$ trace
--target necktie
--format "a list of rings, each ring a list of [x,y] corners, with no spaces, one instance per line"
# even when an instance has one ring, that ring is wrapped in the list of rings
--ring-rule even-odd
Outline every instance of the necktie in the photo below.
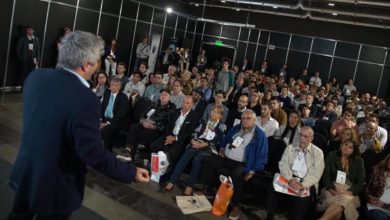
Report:
[[[113,110],[114,100],[114,96],[115,95],[111,94],[108,105],[107,105],[104,116],[107,118],[112,118],[113,116]]]

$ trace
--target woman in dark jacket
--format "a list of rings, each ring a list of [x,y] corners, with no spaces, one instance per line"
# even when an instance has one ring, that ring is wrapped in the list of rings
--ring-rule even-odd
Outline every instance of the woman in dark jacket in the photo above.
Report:
[[[378,165],[374,167],[374,171],[367,186],[368,200],[368,206],[370,209],[367,216],[369,220],[389,220],[390,218],[390,185],[390,154],[378,164]]]
[[[360,156],[359,145],[350,138],[342,143],[339,150],[330,152],[327,157],[323,177],[324,188],[322,189],[320,198],[321,202],[320,208],[326,208],[325,212],[320,219],[341,219],[344,213],[345,219],[350,220],[357,219],[359,215],[356,209],[360,206],[360,202],[358,196],[364,188],[365,172],[363,159]]]
[[[111,76],[116,75],[117,58],[118,46],[117,39],[113,38],[112,38],[109,44],[105,49],[104,58],[105,66],[105,70],[108,76],[109,74],[110,78]],[[111,74],[110,72],[111,69]]]
[[[205,156],[214,153],[218,153],[216,147],[221,141],[225,132],[226,126],[220,122],[224,114],[222,106],[215,106],[212,110],[210,116],[208,120],[202,120],[192,135],[192,140],[188,147],[184,153],[181,157],[172,174],[165,188],[167,192],[170,191],[174,188],[174,184],[179,180],[181,174],[187,165],[192,159],[192,165],[191,176],[188,182],[185,190],[183,195],[191,195],[193,186],[196,182],[199,175],[203,160]]]

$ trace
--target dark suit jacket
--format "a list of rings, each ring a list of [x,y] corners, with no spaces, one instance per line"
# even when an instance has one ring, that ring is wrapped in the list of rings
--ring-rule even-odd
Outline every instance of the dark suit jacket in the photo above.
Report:
[[[106,90],[103,97],[101,112],[102,117],[102,121],[105,122],[109,121],[113,126],[117,126],[119,127],[123,125],[124,125],[125,120],[126,122],[128,118],[128,99],[126,95],[122,92],[120,90],[117,95],[114,102],[113,111],[113,117],[112,119],[108,119],[104,117],[104,114],[107,107],[111,95],[111,91],[107,88]]]
[[[16,48],[16,53],[19,60],[23,61],[27,61],[28,57],[28,49],[29,41],[27,35],[23,35],[25,36],[20,37],[17,43]],[[40,52],[41,50],[39,40],[36,36],[34,36],[33,43],[33,47],[32,58],[35,58],[40,59]]]
[[[180,142],[184,142],[189,141],[190,138],[197,125],[200,118],[200,117],[197,113],[192,110],[191,109],[182,125],[180,130],[177,136],[177,141]],[[180,116],[181,112],[181,109],[177,109],[174,115],[173,119],[168,127],[168,130],[166,130],[166,135],[173,135],[173,131],[177,120]]]
[[[132,182],[136,173],[135,166],[118,161],[115,156],[103,147],[99,126],[101,109],[100,102],[94,93],[80,82],[79,78],[73,74],[63,69],[41,69],[31,73],[27,79],[23,91],[23,129],[20,148],[12,172],[9,185],[15,190],[16,199],[29,204],[29,209],[42,215],[66,214],[73,211],[81,206],[83,197],[86,168],[86,164],[117,180],[128,183]]]

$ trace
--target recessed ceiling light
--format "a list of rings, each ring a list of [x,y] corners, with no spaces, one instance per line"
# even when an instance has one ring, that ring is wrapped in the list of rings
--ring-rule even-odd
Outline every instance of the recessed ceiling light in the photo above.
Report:
[[[200,4],[195,4],[196,7],[200,6],[198,5]]]
[[[278,9],[278,7],[277,6],[273,6],[274,9]]]
[[[333,16],[337,16],[339,14],[335,13],[332,13]]]
[[[168,7],[166,10],[167,13],[171,13],[173,11],[172,8]]]
[[[222,0],[221,1],[222,3],[226,3],[226,1]]]
[[[334,7],[336,5],[333,3],[328,3],[328,6]]]
[[[236,11],[240,11],[240,9],[238,8],[236,8]]]

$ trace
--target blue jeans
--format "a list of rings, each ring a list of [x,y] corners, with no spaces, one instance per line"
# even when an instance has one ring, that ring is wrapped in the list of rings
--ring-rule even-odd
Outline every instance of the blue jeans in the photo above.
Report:
[[[192,187],[196,182],[198,178],[202,164],[203,160],[205,157],[205,155],[197,153],[196,151],[192,150],[192,146],[191,146],[187,149],[186,149],[176,166],[172,174],[171,174],[169,182],[174,183],[176,183],[179,179],[181,174],[191,160],[192,158],[192,165],[190,177],[189,181],[187,182],[187,186]]]
[[[369,220],[389,220],[390,218],[389,216],[385,214],[386,213],[382,211],[377,209],[372,209],[374,210],[369,210],[367,216]]]

